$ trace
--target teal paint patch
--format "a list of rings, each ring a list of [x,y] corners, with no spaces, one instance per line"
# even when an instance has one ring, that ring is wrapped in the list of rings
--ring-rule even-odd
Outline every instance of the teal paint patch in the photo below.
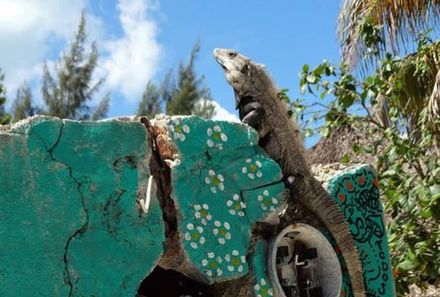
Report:
[[[26,296],[38,288],[38,296],[134,296],[141,281],[154,267],[162,253],[162,243],[164,239],[164,227],[161,210],[154,192],[148,214],[143,213],[136,201],[144,197],[149,173],[148,165],[150,154],[145,127],[141,123],[112,121],[102,122],[76,122],[45,118],[35,118],[28,123],[22,124],[10,133],[0,133],[0,214],[2,221],[0,228],[1,241],[0,246],[0,296]]]
[[[77,191],[75,182],[70,177],[68,167],[52,162],[44,144],[40,139],[31,135],[9,134],[0,133],[0,202],[0,215],[1,219],[0,230],[0,296],[27,296],[32,292],[38,291],[38,296],[69,296],[69,287],[65,282],[65,274],[64,255],[66,242],[73,230],[80,228],[82,224],[81,219],[83,215],[80,197]],[[53,119],[54,126],[58,125],[58,121]],[[13,133],[27,133],[16,131]]]
[[[48,118],[47,120],[33,121],[29,128],[26,132],[28,135],[32,135],[32,137],[38,138],[44,145],[47,151],[51,151],[57,143],[62,135],[62,131],[64,124],[62,120],[58,119],[54,119]]]
[[[259,188],[253,190],[243,191],[243,199],[249,210],[247,213],[247,216],[251,222],[261,221],[265,219],[268,215],[277,215],[285,207],[286,203],[286,195],[284,182],[279,182],[265,187]]]
[[[360,255],[365,277],[368,296],[378,296],[395,297],[395,292],[394,283],[392,275],[392,268],[389,256],[386,231],[383,219],[383,210],[380,199],[377,176],[373,168],[367,165],[364,165],[338,174],[329,179],[328,184],[328,190],[331,197],[337,202],[350,226],[358,250]],[[343,287],[341,290],[341,296],[352,296],[349,278],[346,272],[345,263],[343,263],[342,268],[344,272],[343,283]],[[337,253],[339,250],[333,241]],[[331,237],[327,232],[326,236]]]
[[[257,197],[263,196],[266,189],[270,194],[271,203],[277,198],[277,205],[284,205],[284,186],[281,180],[282,176],[279,166],[272,160],[257,146],[258,140],[256,133],[245,125],[227,122],[203,120],[197,117],[173,117],[167,121],[169,136],[174,142],[180,159],[174,161],[176,165],[172,167],[171,174],[173,191],[172,196],[178,212],[178,227],[181,243],[188,259],[209,283],[237,278],[249,273],[249,266],[246,257],[250,243],[251,227],[257,220],[262,219],[275,209],[270,207],[263,209]]]
[[[254,253],[252,259],[253,276],[254,280],[253,289],[254,297],[269,297],[273,296],[273,288],[272,288],[267,270],[266,260],[267,248],[267,244],[264,240],[260,240],[256,243]]]

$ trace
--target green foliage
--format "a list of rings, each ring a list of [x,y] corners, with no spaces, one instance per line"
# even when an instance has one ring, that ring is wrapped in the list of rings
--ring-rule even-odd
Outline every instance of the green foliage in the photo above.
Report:
[[[23,82],[17,91],[16,97],[12,105],[12,110],[11,110],[14,122],[21,120],[39,113],[42,111],[34,106],[32,102],[32,93],[30,87],[27,82]]]
[[[390,220],[388,227],[391,255],[395,270],[398,295],[402,295],[411,283],[425,285],[440,278],[440,161],[439,134],[440,118],[429,116],[428,102],[435,83],[435,75],[439,69],[438,60],[431,58],[437,53],[438,45],[421,36],[417,53],[402,59],[387,53],[377,71],[361,80],[352,76],[346,65],[334,66],[325,61],[313,69],[304,64],[300,78],[300,87],[303,92],[325,99],[306,106],[302,98],[290,103],[309,135],[317,133],[328,135],[333,129],[342,125],[362,125],[366,134],[364,138],[371,139],[371,145],[365,148],[353,143],[353,153],[374,155],[378,158],[377,169],[380,177],[386,213]],[[348,156],[344,156],[343,162],[349,161]]]
[[[200,45],[198,41],[194,46],[191,52],[188,64],[180,63],[178,68],[176,81],[173,77],[171,71],[167,74],[162,85],[162,97],[166,107],[166,113],[170,115],[198,115],[205,118],[211,118],[215,113],[215,108],[211,102],[212,98],[209,89],[203,86],[204,77],[197,77],[194,67],[195,61],[200,50]]]
[[[94,71],[96,68],[98,60],[98,54],[95,41],[92,43],[89,55],[85,53],[86,31],[86,20],[83,12],[78,29],[67,53],[65,53],[57,64],[56,71],[56,78],[52,75],[47,64],[44,65],[43,74],[43,85],[42,87],[43,99],[47,106],[47,115],[56,116],[61,118],[80,119],[100,118],[104,117],[108,109],[109,103],[109,96],[107,95],[101,100],[98,107],[94,110],[87,103],[92,100],[93,96],[99,89],[105,80],[100,78],[96,83],[92,84]]]
[[[207,119],[212,118],[215,114],[215,106],[212,101],[210,90],[202,85],[203,81],[203,76],[198,79],[194,68],[194,64],[200,49],[198,41],[194,46],[191,52],[188,64],[180,63],[177,72],[177,77],[174,77],[174,70],[169,70],[159,88],[151,81],[148,82],[142,96],[142,98],[138,106],[137,115],[142,116],[153,117],[157,114],[163,112],[162,107],[165,106],[165,112],[169,115],[196,115]]]
[[[140,102],[138,107],[137,114],[139,116],[154,117],[154,115],[161,113],[161,96],[160,91],[153,82],[149,81],[143,93],[142,98]]]
[[[5,112],[4,105],[6,101],[6,90],[3,84],[4,76],[0,67],[0,125],[4,125],[9,123],[11,119],[11,116],[7,113]]]
[[[203,118],[209,119],[213,117],[216,113],[215,105],[210,101],[213,99],[206,99],[204,98],[200,100],[194,105],[192,112],[192,114]]]
[[[386,52],[401,53],[407,53],[411,48],[412,41],[420,30],[424,31],[426,28],[433,27],[438,34],[440,10],[440,2],[436,0],[416,0],[394,1],[360,0],[344,0],[341,4],[338,19],[337,29],[343,57],[343,60],[348,62],[352,67],[359,65],[363,66],[364,70],[370,65],[375,67],[377,62],[383,58]]]

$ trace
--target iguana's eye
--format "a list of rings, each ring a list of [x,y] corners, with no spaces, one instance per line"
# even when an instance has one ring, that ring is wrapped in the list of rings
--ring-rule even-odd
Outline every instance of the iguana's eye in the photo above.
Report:
[[[238,55],[237,54],[236,52],[229,52],[228,55],[230,58],[233,58]]]
[[[250,73],[249,72],[249,67],[246,63],[241,69],[241,73],[246,74]]]

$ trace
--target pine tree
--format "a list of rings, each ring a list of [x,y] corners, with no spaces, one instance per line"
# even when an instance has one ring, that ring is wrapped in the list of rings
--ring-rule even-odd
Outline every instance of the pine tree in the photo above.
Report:
[[[16,97],[12,105],[11,111],[14,123],[21,120],[34,115],[41,112],[38,108],[33,105],[32,100],[32,93],[29,85],[25,80],[17,91]]]
[[[153,117],[157,114],[161,113],[161,96],[160,91],[153,82],[149,81],[143,93],[142,98],[139,104],[137,112],[137,116],[145,116],[149,118]]]
[[[4,77],[4,73],[3,75],[2,71],[0,67],[0,125],[8,124],[10,122],[11,118],[11,116],[7,113],[5,111],[4,105],[6,101],[6,90],[3,83]]]
[[[92,42],[90,54],[85,54],[86,30],[86,19],[83,11],[78,28],[78,29],[67,53],[63,54],[62,58],[58,61],[56,69],[56,79],[51,73],[46,62],[43,69],[43,84],[42,89],[43,99],[47,106],[47,115],[56,116],[61,118],[80,119],[101,118],[105,116],[109,106],[109,96],[107,95],[101,100],[95,112],[88,104],[104,82],[103,78],[99,79],[96,83],[92,84],[93,73],[97,65],[98,57],[96,42]]]
[[[194,46],[191,52],[189,61],[186,65],[181,62],[178,69],[177,76],[177,83],[174,82],[171,72],[166,76],[162,87],[162,94],[164,101],[166,104],[166,113],[170,115],[186,115],[195,114],[207,118],[211,118],[215,113],[215,106],[210,102],[212,99],[209,89],[202,86],[204,77],[197,77],[194,67],[195,61],[200,50],[200,44],[198,41]],[[203,100],[202,104],[197,104],[202,100]]]
[[[207,100],[203,98],[201,98],[194,106],[192,113],[194,115],[209,119],[215,116],[216,112],[215,105],[210,101],[212,100]]]

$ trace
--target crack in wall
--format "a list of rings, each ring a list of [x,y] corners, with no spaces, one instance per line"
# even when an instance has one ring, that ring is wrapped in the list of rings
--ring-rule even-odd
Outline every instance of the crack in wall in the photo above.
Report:
[[[184,255],[178,239],[179,234],[177,229],[178,225],[177,216],[177,210],[173,200],[171,197],[172,188],[171,177],[171,169],[164,163],[164,158],[171,156],[173,148],[170,143],[158,140],[159,136],[166,136],[166,130],[161,130],[155,126],[153,127],[146,117],[142,117],[140,120],[145,126],[148,132],[148,140],[152,150],[149,168],[150,166],[150,173],[154,178],[157,185],[157,198],[162,211],[162,216],[165,227],[165,231],[164,254],[161,259],[159,265],[167,269],[173,268],[177,271],[184,261]],[[163,152],[170,155],[164,156]]]
[[[103,217],[102,218],[101,222],[106,229],[110,236],[116,241],[121,241],[121,240],[118,236],[118,231],[117,224],[121,222],[121,217],[126,214],[121,208],[119,204],[121,197],[128,191],[124,189],[118,188],[115,192],[108,196],[104,205],[101,211]],[[122,241],[126,242],[123,238]]]
[[[75,178],[72,174],[72,170],[70,166],[62,162],[59,163],[65,164],[69,170],[69,176],[74,180],[77,185],[77,190],[80,196],[82,207],[86,215],[86,219],[83,225],[72,234],[68,238],[65,245],[64,250],[64,257],[63,255],[64,267],[65,278],[70,288],[68,297],[72,296],[74,288],[74,284],[73,284],[70,276],[68,258],[68,251],[71,243],[74,238],[78,235],[83,234],[87,230],[89,221],[89,215],[88,210],[85,204],[85,199],[81,191],[82,183]]]
[[[157,187],[157,197],[163,213],[163,217],[165,224],[165,236],[166,238],[175,231],[177,231],[177,212],[174,205],[174,201],[170,197],[172,191],[171,186],[171,173],[169,167],[163,162],[158,148],[158,144],[156,140],[157,134],[148,119],[142,117],[141,121],[145,126],[148,132],[148,140],[151,147],[151,157],[149,165],[151,174],[155,180]]]
[[[52,161],[62,164],[67,167],[69,176],[74,182],[81,201],[82,209],[84,212],[86,217],[85,221],[80,228],[74,231],[68,238],[65,244],[64,249],[63,261],[64,263],[64,275],[65,281],[69,287],[69,292],[68,297],[72,296],[75,284],[72,282],[69,270],[68,255],[69,246],[74,238],[79,235],[84,233],[87,229],[89,222],[89,215],[87,207],[86,208],[85,198],[81,190],[82,182],[76,178],[73,174],[73,170],[71,166],[66,163],[56,159],[53,154],[55,149],[61,141],[65,124],[63,123],[60,129],[56,142],[49,148],[47,148],[46,143],[37,135],[38,138],[42,141],[44,146]]]

